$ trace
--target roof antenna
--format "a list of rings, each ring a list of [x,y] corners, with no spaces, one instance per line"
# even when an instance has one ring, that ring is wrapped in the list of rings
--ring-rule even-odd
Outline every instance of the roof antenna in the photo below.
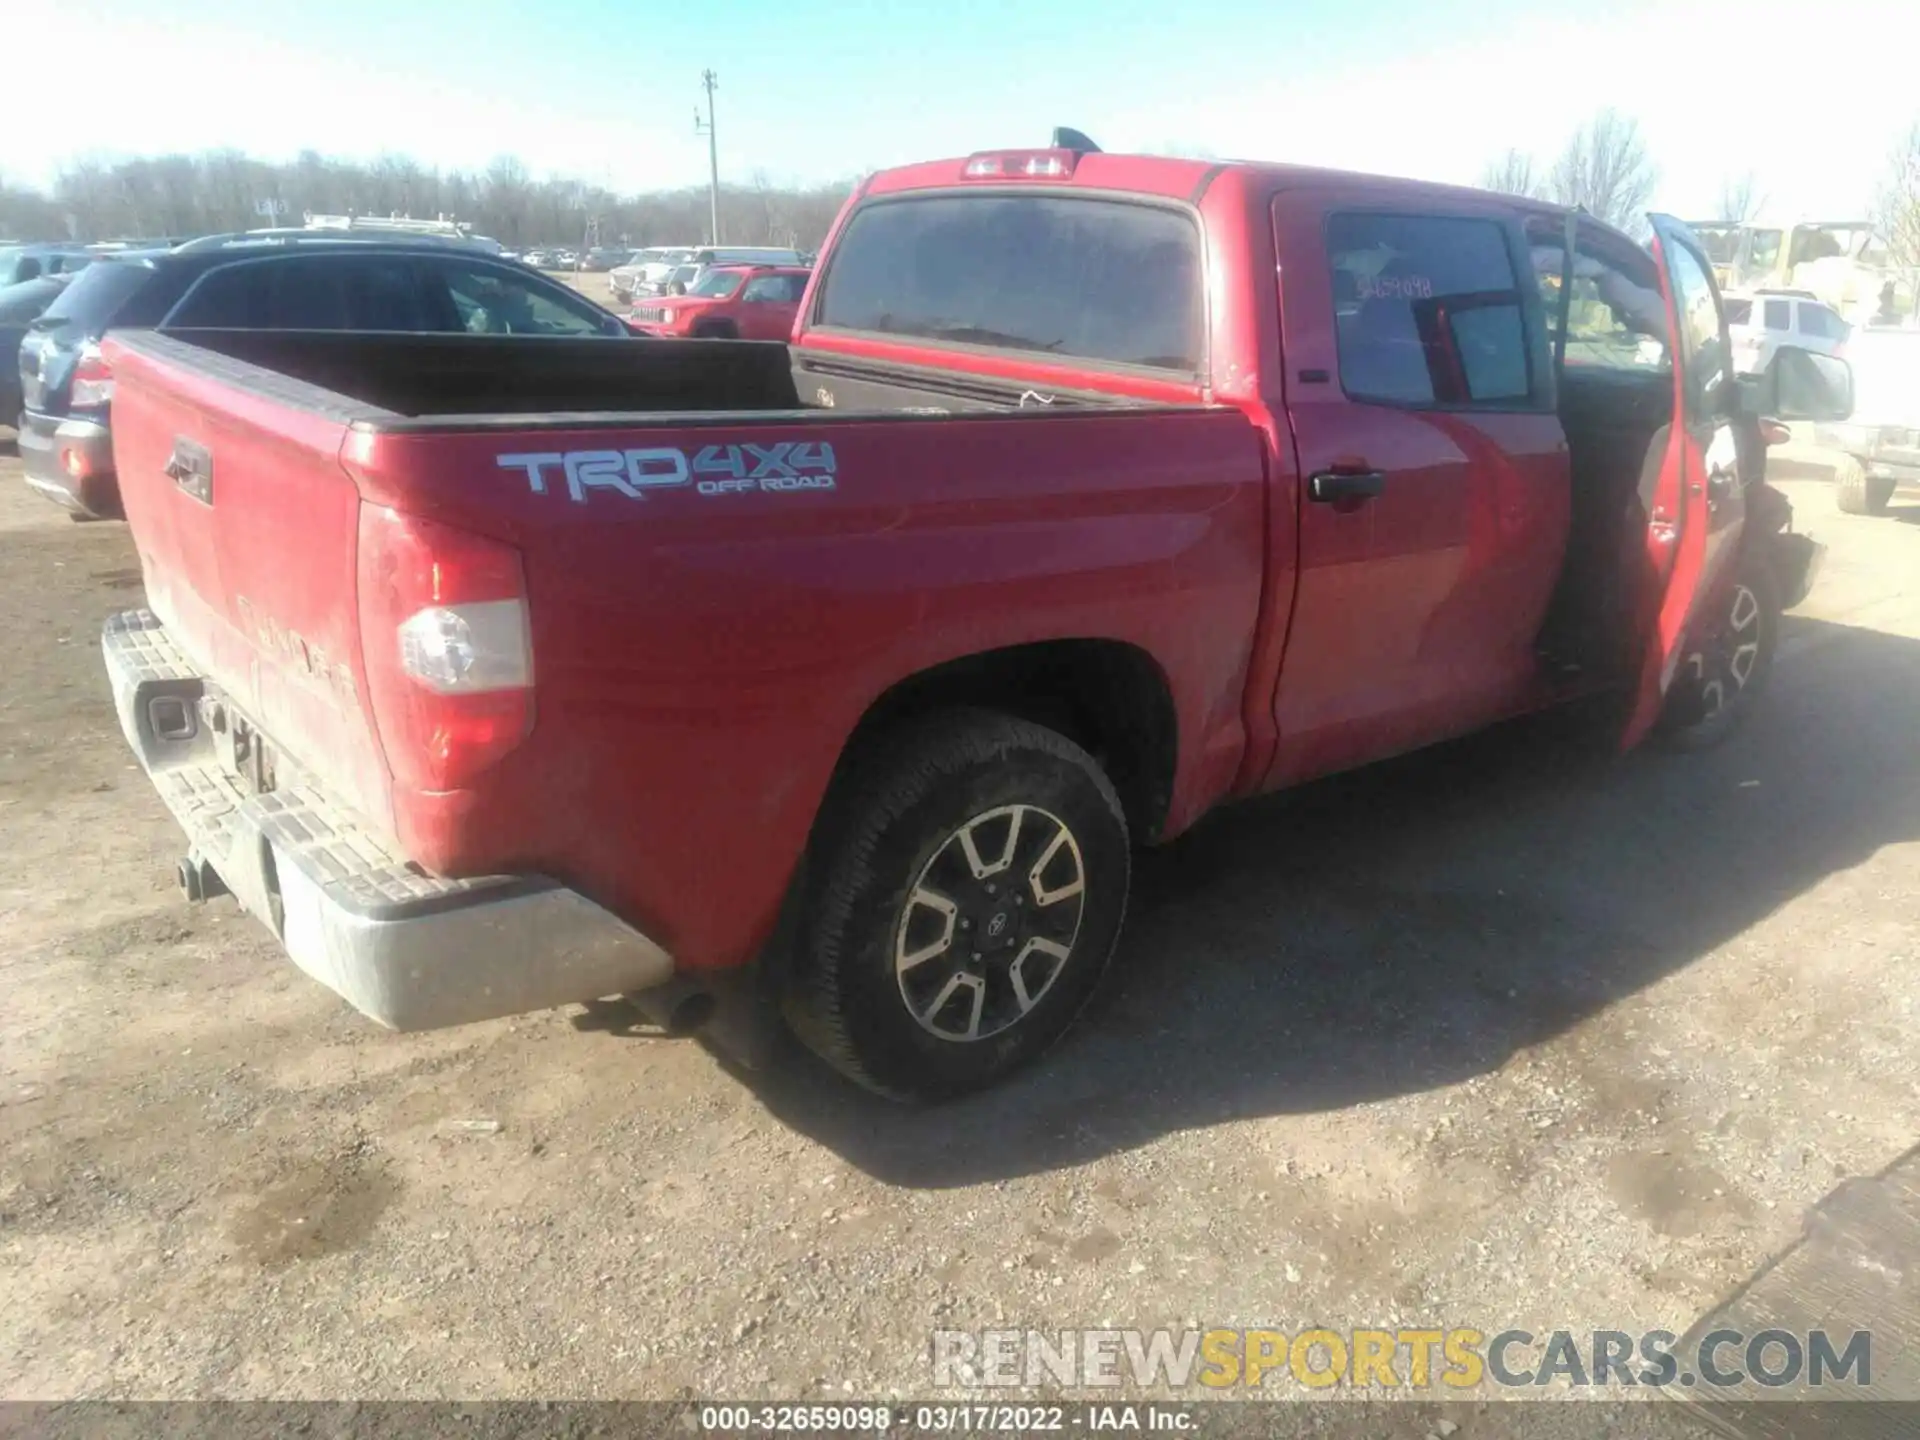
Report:
[[[1082,132],[1070,127],[1055,127],[1052,137],[1051,148],[1067,150],[1077,154],[1102,153],[1100,147]]]

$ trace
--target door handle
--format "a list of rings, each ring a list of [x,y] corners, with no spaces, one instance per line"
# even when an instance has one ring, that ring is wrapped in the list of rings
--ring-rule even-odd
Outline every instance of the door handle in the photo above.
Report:
[[[1344,471],[1328,470],[1315,473],[1309,477],[1309,498],[1316,502],[1356,501],[1378,497],[1384,490],[1387,476],[1379,470],[1359,471]]]

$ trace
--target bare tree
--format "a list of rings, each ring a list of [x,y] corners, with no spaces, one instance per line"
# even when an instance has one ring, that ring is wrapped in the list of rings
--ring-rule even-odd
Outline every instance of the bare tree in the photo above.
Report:
[[[1635,121],[1610,109],[1599,113],[1571,137],[1549,176],[1549,194],[1560,203],[1581,208],[1609,224],[1636,233],[1644,227],[1643,214],[1658,181],[1658,173]]]
[[[0,240],[60,239],[68,238],[61,211],[53,201],[33,190],[0,177]]]
[[[1516,149],[1509,149],[1498,159],[1489,163],[1482,172],[1480,187],[1487,190],[1530,198],[1545,198],[1546,187],[1536,170],[1535,160],[1531,155]]]
[[[1920,123],[1916,123],[1905,135],[1889,157],[1888,172],[1879,192],[1874,216],[1875,226],[1886,242],[1891,264],[1898,269],[1920,272]]]
[[[1751,171],[1724,179],[1720,191],[1716,219],[1730,223],[1743,224],[1756,218],[1765,203],[1765,196],[1758,190],[1755,175]]]

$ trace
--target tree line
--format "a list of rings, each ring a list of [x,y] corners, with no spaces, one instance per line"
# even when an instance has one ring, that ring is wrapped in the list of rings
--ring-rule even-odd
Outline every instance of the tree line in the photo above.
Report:
[[[631,246],[704,243],[710,236],[709,193],[705,187],[622,195],[604,187],[565,178],[535,179],[520,160],[502,156],[481,172],[443,171],[397,155],[362,164],[304,152],[291,162],[275,163],[227,151],[110,161],[83,160],[64,167],[46,190],[0,181],[0,239],[90,241],[237,232],[275,224],[298,225],[307,213],[456,219],[514,249],[540,244]],[[748,184],[722,185],[719,201],[722,242],[817,248],[851,188],[852,181],[806,187],[777,185],[757,173]]]
[[[1575,132],[1549,165],[1527,151],[1512,149],[1486,166],[1479,181],[1483,188],[1582,207],[1603,221],[1634,234],[1644,233],[1644,213],[1660,174],[1635,120],[1610,110],[1597,115]],[[1920,122],[1916,122],[1892,149],[1870,212],[1876,230],[1886,243],[1892,265],[1899,270],[1920,271]],[[1742,223],[1756,219],[1766,200],[1751,172],[1727,177],[1721,186],[1714,215],[1697,218]]]
[[[698,244],[709,238],[709,197],[705,187],[627,194],[568,178],[535,179],[520,160],[504,156],[478,172],[438,170],[401,155],[358,164],[306,151],[290,162],[275,163],[224,150],[201,154],[73,163],[45,190],[0,180],[0,239],[85,241],[234,232],[274,223],[299,224],[304,214],[406,215],[460,220],[516,249],[538,244]],[[1583,124],[1550,161],[1514,148],[1485,167],[1482,187],[1576,206],[1637,235],[1660,174],[1635,120],[1607,110]],[[818,247],[851,188],[851,180],[807,187],[777,185],[758,173],[746,184],[723,185],[720,196],[721,235],[726,243]],[[1920,123],[1894,149],[1872,213],[1898,267],[1920,270]],[[1765,202],[1754,175],[1728,177],[1711,220],[1750,221]]]

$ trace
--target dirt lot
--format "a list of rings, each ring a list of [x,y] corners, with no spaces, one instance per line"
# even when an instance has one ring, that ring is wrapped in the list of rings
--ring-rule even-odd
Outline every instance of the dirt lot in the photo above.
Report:
[[[922,1114],[873,1103],[797,1056],[744,1078],[694,1042],[646,1038],[579,1010],[407,1038],[381,1033],[292,969],[229,900],[187,909],[170,878],[180,838],[118,736],[94,647],[101,618],[140,599],[136,555],[122,525],[73,525],[23,489],[9,454],[0,463],[0,837],[16,863],[0,885],[0,1396],[924,1396],[930,1329],[994,1325],[1468,1325],[1680,1330],[1795,1235],[1803,1212],[1842,1177],[1877,1170],[1919,1140],[1920,794],[1920,503],[1877,521],[1838,516],[1823,485],[1793,485],[1804,523],[1835,547],[1816,597],[1792,619],[1766,710],[1735,743],[1711,755],[1583,759],[1553,727],[1527,726],[1222,815],[1144,866],[1111,996],[1045,1067],[978,1101]]]

